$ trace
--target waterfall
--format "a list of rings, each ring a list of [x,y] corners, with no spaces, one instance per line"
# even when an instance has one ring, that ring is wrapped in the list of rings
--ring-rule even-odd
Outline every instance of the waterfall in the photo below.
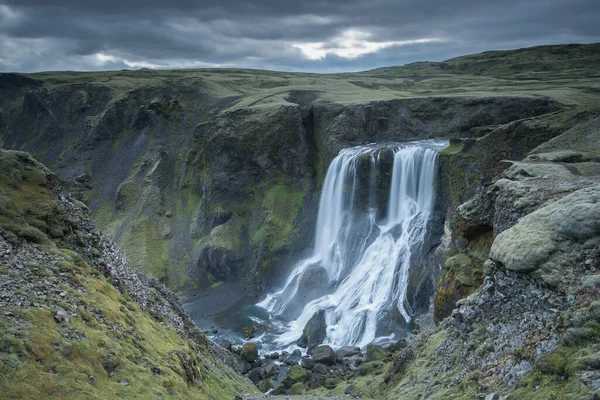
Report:
[[[343,149],[328,168],[320,200],[313,251],[311,256],[297,264],[281,290],[268,296],[258,305],[273,314],[292,316],[284,331],[275,340],[281,345],[288,345],[298,340],[305,325],[315,312],[324,309],[327,326],[326,343],[336,347],[347,345],[365,346],[376,339],[379,324],[389,317],[395,308],[407,323],[412,319],[412,312],[407,297],[411,257],[425,239],[428,221],[433,208],[435,169],[438,152],[446,146],[448,142],[431,140],[399,144],[361,146]],[[384,184],[388,202],[379,208],[381,187],[377,182],[389,176]],[[326,271],[327,282],[311,282],[309,278],[318,271]],[[307,279],[313,285],[323,285],[320,290],[308,296],[304,293]]]

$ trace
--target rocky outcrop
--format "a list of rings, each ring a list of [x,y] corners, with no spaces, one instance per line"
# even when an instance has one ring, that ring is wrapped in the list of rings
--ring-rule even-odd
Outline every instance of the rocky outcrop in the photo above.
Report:
[[[597,207],[600,170],[595,162],[579,162],[581,157],[556,157],[555,148],[566,148],[559,138],[572,139],[571,132],[587,132],[586,141],[598,127],[597,122],[583,118],[572,127],[566,126],[564,134],[555,135],[552,149],[542,145],[518,162],[504,163],[505,171],[500,173],[475,196],[457,208],[451,219],[453,230],[447,232],[446,249],[455,248],[445,255],[446,273],[438,287],[435,304],[441,321],[438,329],[421,337],[412,351],[415,358],[399,356],[399,373],[392,367],[385,378],[395,386],[387,395],[391,398],[444,398],[451,395],[488,397],[543,398],[553,395],[589,398],[597,388],[593,382],[600,374],[588,359],[594,352],[595,333],[592,328],[598,295],[592,293],[598,268],[598,243],[600,236]],[[460,293],[467,283],[471,290]],[[596,155],[587,153],[590,160]]]
[[[531,272],[541,269],[547,272],[560,268],[560,263],[555,260],[558,252],[565,261],[574,258],[576,254],[586,248],[594,248],[600,246],[600,186],[595,186],[578,190],[567,196],[527,215],[511,228],[506,230],[497,236],[491,249],[490,258],[499,263],[509,270],[519,272]]]

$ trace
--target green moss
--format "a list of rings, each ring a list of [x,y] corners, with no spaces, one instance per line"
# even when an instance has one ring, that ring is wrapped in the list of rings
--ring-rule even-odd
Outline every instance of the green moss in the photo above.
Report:
[[[169,255],[167,243],[160,233],[154,221],[149,218],[142,215],[138,219],[134,220],[126,230],[122,239],[121,244],[127,255],[132,265],[138,268],[142,267],[144,272],[151,276],[161,280],[166,284],[175,283],[170,280],[175,279],[175,272],[171,268],[171,262]]]
[[[304,382],[310,377],[309,373],[305,369],[300,366],[296,364],[292,366],[286,375],[284,381],[287,387],[291,387],[295,384]]]
[[[567,365],[567,360],[565,356],[559,352],[552,352],[554,353],[547,354],[541,357],[536,363],[536,367],[542,372],[546,374],[564,376]]]
[[[276,185],[268,185],[264,182],[255,189],[254,196],[254,215],[259,217],[261,222],[257,224],[250,224],[250,244],[254,249],[262,248],[262,258],[258,273],[259,276],[267,276],[278,259],[278,253],[290,246],[297,233],[297,219],[305,197],[306,185],[298,187],[298,184],[293,184],[285,179],[281,179]]]
[[[55,399],[62,398],[80,398],[99,399],[110,398],[141,399],[158,397],[199,399],[222,398],[232,398],[241,391],[250,392],[256,391],[249,382],[243,380],[214,360],[207,350],[180,338],[173,328],[163,326],[157,322],[146,312],[134,307],[136,311],[132,312],[121,304],[128,304],[127,300],[103,278],[92,278],[88,276],[84,285],[87,293],[83,305],[84,309],[69,321],[69,330],[79,333],[77,340],[61,334],[62,329],[54,320],[49,310],[33,308],[25,310],[10,309],[18,317],[4,320],[0,325],[0,385],[3,389],[3,398],[10,399],[35,398]],[[200,381],[188,383],[177,357],[173,355],[172,350],[182,350],[189,355],[200,372]],[[90,310],[99,310],[103,317],[101,324]],[[151,367],[160,372],[160,376],[156,376]],[[120,385],[125,380],[129,386]]]
[[[39,165],[26,153],[4,151],[0,155],[0,168],[3,172],[0,176],[0,228],[11,232],[19,238],[38,243],[49,243],[48,233],[59,234],[62,230],[61,226],[62,222],[58,218],[57,205],[50,195],[47,185],[47,177],[45,172],[37,167]]]
[[[301,395],[305,393],[306,391],[306,389],[303,383],[302,382],[298,382],[294,384],[293,384],[290,389],[290,393],[296,395]]]

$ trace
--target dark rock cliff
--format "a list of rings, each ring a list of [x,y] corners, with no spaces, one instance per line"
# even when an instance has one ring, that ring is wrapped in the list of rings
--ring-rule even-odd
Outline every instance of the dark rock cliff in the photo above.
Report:
[[[121,245],[134,266],[174,288],[215,287],[224,283],[244,281],[249,294],[255,294],[287,273],[287,269],[310,245],[318,201],[319,188],[328,164],[341,148],[370,141],[395,141],[441,137],[480,136],[488,127],[557,110],[558,104],[549,100],[529,98],[430,98],[370,102],[365,104],[347,105],[318,101],[319,92],[289,91],[286,104],[241,108],[231,107],[240,98],[202,78],[161,79],[160,84],[144,85],[125,91],[109,83],[81,82],[57,85],[11,74],[1,74],[0,81],[12,90],[4,92],[0,102],[12,115],[2,134],[3,147],[31,152],[65,180],[71,181],[70,189],[89,205],[100,226]],[[122,72],[110,79],[143,80],[142,73]]]

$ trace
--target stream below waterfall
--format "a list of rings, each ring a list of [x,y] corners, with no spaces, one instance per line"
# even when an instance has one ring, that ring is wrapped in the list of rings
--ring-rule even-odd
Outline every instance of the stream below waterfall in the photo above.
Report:
[[[256,341],[262,353],[295,349],[305,325],[318,310],[325,313],[326,335],[324,343],[336,348],[348,345],[363,347],[370,343],[386,344],[398,339],[406,333],[415,314],[412,285],[420,285],[423,253],[431,249],[424,249],[435,199],[435,181],[438,152],[448,145],[447,140],[426,140],[413,142],[374,144],[346,148],[340,151],[328,168],[320,198],[313,248],[307,257],[294,265],[288,278],[278,289],[268,294],[257,304],[243,300],[215,312],[208,318],[203,317],[199,307],[207,306],[207,297],[184,298],[184,306],[198,325],[204,329],[214,326],[207,334],[214,339],[225,339],[235,344],[243,341],[245,326],[256,326]]]

